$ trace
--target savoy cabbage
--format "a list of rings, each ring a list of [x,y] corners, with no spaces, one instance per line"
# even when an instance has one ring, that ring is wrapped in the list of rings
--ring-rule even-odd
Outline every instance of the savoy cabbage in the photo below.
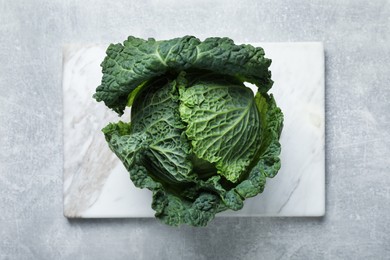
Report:
[[[279,139],[283,124],[283,114],[276,104],[273,96],[267,93],[273,83],[269,69],[272,60],[266,58],[262,48],[249,45],[235,45],[230,38],[209,38],[202,41],[190,35],[181,38],[159,41],[152,39],[145,40],[129,36],[123,44],[111,44],[106,51],[107,55],[102,64],[103,72],[102,84],[97,88],[94,97],[97,101],[102,101],[121,116],[126,106],[131,106],[131,122],[110,123],[102,130],[110,148],[124,164],[135,186],[150,189],[153,193],[152,207],[156,212],[155,216],[167,224],[176,226],[184,223],[195,226],[205,226],[217,213],[228,209],[237,210],[242,209],[244,199],[262,193],[267,177],[274,177],[280,167],[280,146]],[[259,89],[255,95],[243,82],[255,84]]]

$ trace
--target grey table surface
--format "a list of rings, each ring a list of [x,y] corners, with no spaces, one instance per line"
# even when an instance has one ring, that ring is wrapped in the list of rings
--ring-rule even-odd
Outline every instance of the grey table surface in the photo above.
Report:
[[[242,1],[225,0],[209,1],[154,1],[150,0],[124,1],[14,1],[0,0],[0,233],[0,259],[390,259],[390,40],[390,1],[258,1],[254,0]],[[68,43],[93,43],[120,42],[130,35],[163,39],[190,34],[203,38],[209,36],[228,36],[239,42],[324,41],[326,53],[326,168],[327,214],[322,218],[218,218],[205,228],[180,227],[176,228],[165,226],[153,219],[131,219],[67,220],[62,214],[62,167],[63,163],[61,74],[62,70],[61,45]]]

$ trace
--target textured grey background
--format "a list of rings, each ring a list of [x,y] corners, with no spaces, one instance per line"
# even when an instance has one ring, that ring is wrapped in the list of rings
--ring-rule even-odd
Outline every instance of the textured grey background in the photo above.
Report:
[[[291,259],[390,259],[390,41],[390,1],[235,1],[231,0],[207,1],[127,1],[16,1],[0,0],[0,233],[0,259]],[[123,41],[128,34],[144,37],[168,38],[190,34],[200,37],[215,36],[229,36],[238,41],[324,41],[326,50],[327,213],[325,218],[218,218],[206,228],[173,228],[165,226],[152,219],[81,220],[69,221],[62,216],[62,149],[61,46],[66,43],[94,43]]]

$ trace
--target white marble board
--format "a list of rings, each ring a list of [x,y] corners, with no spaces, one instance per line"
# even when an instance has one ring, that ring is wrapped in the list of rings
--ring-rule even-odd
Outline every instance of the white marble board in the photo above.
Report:
[[[251,43],[253,46],[263,46],[267,57],[273,60],[271,67],[272,77],[275,82],[271,91],[285,116],[284,127],[281,138],[282,151],[281,155],[282,167],[277,176],[272,179],[268,179],[264,192],[254,198],[247,199],[243,209],[237,212],[227,211],[216,216],[323,216],[325,212],[325,154],[324,75],[324,51],[322,43],[314,42],[302,43]],[[129,121],[129,110],[120,118],[101,103],[96,103],[92,96],[101,79],[101,71],[100,64],[105,55],[106,45],[69,45],[63,48],[63,108],[64,158],[64,215],[69,218],[149,217],[153,217],[154,213],[151,207],[151,192],[134,187],[123,165],[109,149],[100,130],[109,122],[121,120]]]

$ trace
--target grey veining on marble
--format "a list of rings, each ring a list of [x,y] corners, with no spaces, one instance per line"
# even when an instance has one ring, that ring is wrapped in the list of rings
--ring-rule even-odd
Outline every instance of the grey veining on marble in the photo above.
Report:
[[[64,114],[64,211],[66,216],[71,217],[77,217],[82,212],[96,202],[100,195],[100,191],[103,187],[108,176],[117,161],[113,156],[108,156],[106,151],[107,147],[104,143],[98,140],[102,138],[100,129],[104,127],[98,119],[97,115],[104,119],[117,120],[108,110],[101,106],[97,106],[92,102],[87,102],[92,99],[92,95],[90,91],[81,90],[85,86],[99,85],[100,77],[100,71],[88,70],[90,61],[97,59],[102,60],[105,55],[95,56],[100,53],[94,51],[95,47],[89,47],[79,48],[70,46],[64,49],[64,63],[63,78],[63,97],[64,111],[68,111],[72,114],[72,118]],[[80,77],[71,77],[75,73]],[[89,77],[82,77],[88,72]],[[89,131],[89,129],[94,129],[94,131]],[[71,56],[72,60],[68,60]]]
[[[280,141],[282,148],[281,159],[282,167],[277,176],[268,180],[264,192],[256,197],[245,200],[243,209],[235,212],[230,210],[216,216],[249,216],[323,216],[325,212],[325,153],[324,74],[324,52],[322,43],[249,43],[255,46],[263,47],[267,57],[272,59],[271,71],[273,76],[274,84],[271,90],[277,103],[284,113],[284,127]],[[110,150],[100,130],[110,122],[129,121],[130,112],[126,110],[122,117],[118,118],[115,113],[106,108],[103,103],[97,103],[92,96],[102,77],[100,64],[105,56],[106,45],[88,45],[86,46],[65,46],[64,51],[63,67],[64,145],[64,216],[72,218],[78,217],[87,218],[118,217],[153,217],[154,213],[151,207],[152,193],[146,189],[142,190],[135,187],[130,180],[129,175],[120,161]],[[251,86],[254,92],[258,90],[255,86]]]
[[[390,91],[390,5],[389,1],[337,0],[311,1],[307,0],[239,1],[234,0],[196,1],[169,0],[67,1],[54,0],[12,1],[0,0],[0,255],[0,259],[194,259],[385,259],[389,259],[390,223]],[[259,42],[324,41],[326,66],[326,216],[321,218],[217,218],[206,228],[170,228],[151,218],[135,219],[79,219],[70,221],[63,216],[63,190],[62,47],[69,43],[97,43],[120,42],[130,34],[145,38],[152,37],[163,39],[190,34],[203,38],[211,36],[228,36],[239,42]]]

